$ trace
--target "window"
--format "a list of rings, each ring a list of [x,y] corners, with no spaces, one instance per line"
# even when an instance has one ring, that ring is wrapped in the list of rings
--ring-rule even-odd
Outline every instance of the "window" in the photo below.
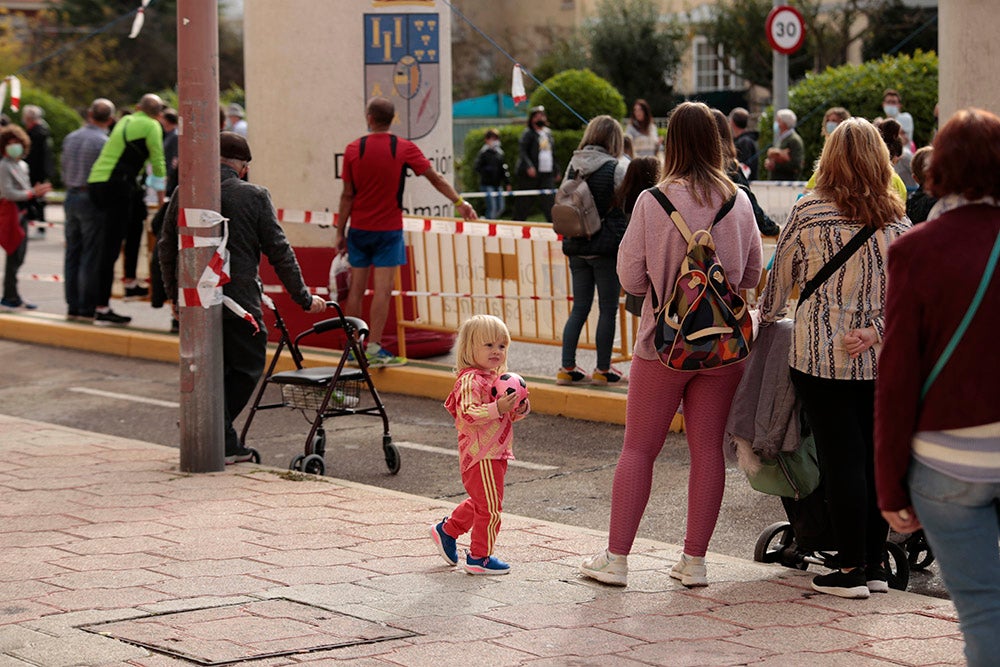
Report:
[[[740,77],[736,74],[737,68],[735,58],[725,56],[722,45],[716,47],[709,43],[705,37],[697,36],[693,42],[693,64],[694,92],[698,93],[725,90],[737,90],[743,87]]]

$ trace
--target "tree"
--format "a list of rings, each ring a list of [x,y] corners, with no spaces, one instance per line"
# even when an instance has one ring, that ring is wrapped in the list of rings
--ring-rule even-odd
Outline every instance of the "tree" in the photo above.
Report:
[[[913,54],[918,51],[936,51],[938,40],[937,7],[914,7],[904,6],[901,0],[895,0],[871,17],[873,22],[880,28],[864,42],[863,57],[867,60],[876,59],[885,54]]]
[[[659,18],[658,5],[651,0],[602,0],[598,3],[596,19],[587,32],[593,69],[599,74],[610,81],[629,102],[638,98],[646,98],[654,109],[666,111],[672,104],[672,86],[666,82],[672,79],[680,64],[685,35],[684,31],[675,23],[662,23]]]
[[[102,29],[111,24],[97,39],[107,39],[102,61],[113,63],[117,69],[116,81],[109,90],[100,91],[100,94],[123,104],[137,101],[142,94],[174,85],[176,78],[176,0],[155,0],[146,8],[144,26],[140,35],[135,39],[128,39],[132,21],[130,14],[138,8],[136,0],[63,0],[53,4],[53,24],[38,27],[43,33],[54,34],[64,41]],[[59,78],[59,57],[39,68],[39,81],[51,87]],[[38,52],[37,57],[43,57],[53,45],[43,38],[39,43],[47,52]]]
[[[791,80],[801,79],[807,71],[821,72],[826,68],[846,64],[851,46],[860,40],[865,44],[876,39],[884,31],[887,8],[899,4],[899,0],[847,0],[837,3],[831,3],[820,0],[801,0],[795,4],[802,14],[806,29],[806,40],[803,49],[789,57],[789,75]],[[772,83],[772,52],[765,33],[766,19],[773,6],[772,0],[721,0],[713,7],[711,19],[699,23],[699,29],[713,45],[723,45],[726,57],[734,57],[738,64],[736,73],[754,84],[769,88]]]

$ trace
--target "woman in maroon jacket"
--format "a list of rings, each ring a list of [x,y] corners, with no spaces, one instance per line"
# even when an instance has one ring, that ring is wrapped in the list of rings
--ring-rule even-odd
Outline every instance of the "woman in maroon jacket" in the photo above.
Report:
[[[971,109],[959,111],[937,134],[927,181],[929,191],[940,199],[926,222],[901,237],[889,250],[884,340],[876,389],[876,477],[879,506],[890,525],[899,532],[912,532],[923,526],[957,610],[965,637],[968,665],[996,664],[995,636],[1000,624],[1000,403],[1000,360],[996,340],[1000,309],[1000,270],[986,285],[978,308],[935,379],[932,374],[972,304],[989,261],[1000,252],[1000,118],[986,111]]]

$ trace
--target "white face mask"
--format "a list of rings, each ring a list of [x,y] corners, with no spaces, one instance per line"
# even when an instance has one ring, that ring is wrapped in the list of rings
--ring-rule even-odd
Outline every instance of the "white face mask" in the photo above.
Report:
[[[780,133],[780,127],[777,121],[774,121],[772,125],[773,133],[777,137]]]
[[[899,113],[899,106],[892,104],[883,104],[883,110],[886,116],[892,117],[896,117]]]
[[[7,156],[11,158],[16,160],[20,158],[24,152],[24,147],[22,144],[14,142],[7,145],[5,151]]]
[[[839,123],[835,121],[826,121],[825,127],[827,135],[831,134],[835,130]]]

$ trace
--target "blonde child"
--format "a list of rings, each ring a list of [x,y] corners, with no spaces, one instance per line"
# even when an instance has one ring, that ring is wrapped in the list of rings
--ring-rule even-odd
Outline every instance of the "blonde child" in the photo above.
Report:
[[[472,530],[471,549],[466,555],[465,572],[475,575],[499,575],[508,573],[511,566],[492,555],[496,538],[500,528],[505,475],[509,460],[514,458],[512,451],[512,424],[528,415],[530,408],[527,398],[519,403],[515,393],[494,397],[491,391],[495,381],[505,372],[510,335],[503,321],[491,315],[474,315],[462,324],[458,332],[456,363],[457,380],[444,405],[454,418],[457,430],[462,482],[469,497],[457,506],[451,515],[430,528],[430,532],[440,554],[450,566],[458,563],[456,538]]]

